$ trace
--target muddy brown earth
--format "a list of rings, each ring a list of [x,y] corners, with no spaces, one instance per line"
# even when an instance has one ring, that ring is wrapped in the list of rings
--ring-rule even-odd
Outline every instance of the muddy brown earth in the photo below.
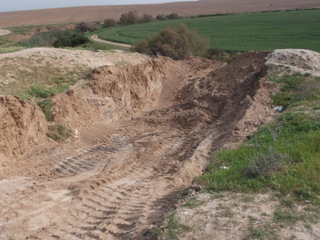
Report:
[[[273,117],[270,108],[260,100],[268,98],[270,94],[263,78],[266,73],[265,59],[267,52],[256,53],[250,52],[239,56],[229,64],[196,58],[180,61],[175,61],[165,58],[149,59],[138,65],[117,67],[107,66],[96,69],[88,78],[89,84],[62,94],[52,97],[54,104],[54,124],[64,124],[73,130],[73,137],[60,145],[49,139],[41,140],[32,144],[38,146],[38,151],[32,152],[25,148],[20,155],[12,156],[3,150],[2,155],[11,161],[0,162],[0,239],[154,239],[153,231],[165,216],[169,207],[174,203],[173,197],[177,191],[189,188],[194,177],[202,173],[208,163],[209,153],[235,140],[240,132],[242,138],[250,134],[249,128],[253,128]],[[15,110],[23,108],[23,104],[29,108],[34,107],[22,102],[17,98],[10,98],[12,108],[2,104],[0,112],[8,115],[8,125],[2,124],[1,128],[15,127],[28,137],[30,123],[15,123],[26,114]],[[256,111],[258,116],[251,121],[245,116],[253,106],[260,111]],[[44,120],[40,117],[36,125],[41,125]],[[11,119],[13,111],[18,113]],[[3,144],[7,150],[11,147]]]

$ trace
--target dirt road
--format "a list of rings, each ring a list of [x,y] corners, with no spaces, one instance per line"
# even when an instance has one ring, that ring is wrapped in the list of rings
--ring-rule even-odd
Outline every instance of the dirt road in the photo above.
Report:
[[[128,48],[128,50],[131,46],[131,45],[119,43],[108,41],[98,38],[98,35],[96,34],[93,35],[89,38],[92,39],[94,41],[107,44],[118,46]]]
[[[201,173],[207,165],[209,152],[221,147],[228,142],[238,122],[243,119],[247,110],[258,100],[253,100],[256,92],[264,86],[261,80],[267,70],[264,64],[267,53],[248,53],[239,57],[229,65],[196,58],[177,62],[164,58],[149,60],[142,64],[134,66],[110,67],[102,67],[93,72],[89,78],[92,83],[89,88],[54,97],[55,107],[55,121],[67,119],[65,123],[79,131],[69,143],[57,145],[49,150],[35,154],[28,154],[27,158],[14,164],[1,175],[0,188],[0,239],[153,239],[152,232],[173,202],[172,197],[177,191],[189,187],[193,178]],[[105,119],[105,121],[89,124],[96,112],[96,119]],[[258,124],[246,119],[246,128]],[[269,112],[268,107],[261,105],[262,111]],[[77,117],[82,117],[82,121],[77,121]],[[266,118],[261,118],[260,125]]]
[[[10,30],[2,29],[0,27],[0,36],[4,36],[9,34],[12,32]]]

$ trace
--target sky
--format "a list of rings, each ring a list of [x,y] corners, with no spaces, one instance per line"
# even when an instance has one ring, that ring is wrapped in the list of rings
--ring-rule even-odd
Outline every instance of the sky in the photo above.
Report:
[[[157,3],[187,1],[192,1],[190,0],[119,0],[115,1],[107,0],[53,0],[49,1],[43,0],[0,0],[0,12],[18,11],[38,9],[51,8],[67,7],[82,6],[106,5],[121,5],[134,4]]]

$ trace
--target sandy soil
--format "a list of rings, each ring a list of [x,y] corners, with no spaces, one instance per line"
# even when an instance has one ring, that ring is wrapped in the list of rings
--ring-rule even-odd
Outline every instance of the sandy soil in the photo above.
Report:
[[[281,9],[307,8],[320,7],[319,0],[310,0],[306,1],[292,0],[280,0],[276,1],[272,0],[223,0],[204,0],[206,1],[188,2],[184,2],[161,4],[137,5],[115,6],[101,6],[85,7],[65,8],[15,12],[0,13],[0,27],[18,26],[25,25],[35,25],[88,21],[102,21],[107,18],[112,18],[119,19],[122,13],[134,10],[141,14],[148,13],[155,16],[158,14],[169,14],[173,12],[183,16],[202,14],[222,13],[231,12],[244,12]]]
[[[26,49],[16,52],[4,54],[0,54],[0,83],[7,84],[17,81],[22,81],[27,76],[38,73],[44,77],[49,78],[55,77],[72,72],[84,72],[88,69],[91,69],[106,65],[110,66],[128,64],[138,64],[149,58],[146,56],[135,53],[129,53],[116,51],[112,52],[100,51],[78,50],[71,50],[52,48],[29,48],[31,49]]]
[[[95,41],[98,42],[102,43],[109,44],[113,45],[118,46],[129,48],[131,47],[131,45],[119,43],[108,41],[98,38],[97,34],[95,34],[90,37],[90,38]]]
[[[305,216],[303,206],[296,205],[290,208],[284,207],[279,199],[269,194],[250,194],[226,192],[213,194],[202,193],[194,196],[190,195],[187,201],[181,202],[176,214],[176,218],[185,228],[189,227],[177,238],[183,240],[193,240],[197,239],[205,240],[218,239],[233,240],[256,239],[284,239],[317,240],[320,236],[320,225],[317,223],[308,223],[301,217],[295,222],[288,224],[277,224],[273,219],[275,210],[288,211],[297,216]],[[252,233],[253,229],[259,232],[260,236],[253,237]],[[185,205],[190,199],[193,203],[193,206],[187,208]]]
[[[263,78],[266,72],[265,59],[268,53],[251,53],[239,56],[229,65],[199,58],[193,58],[183,61],[174,61],[166,58],[148,59],[137,65],[109,66],[98,68],[88,77],[89,85],[53,97],[55,124],[65,124],[74,131],[73,138],[63,144],[45,144],[46,148],[40,152],[29,154],[29,149],[23,149],[24,155],[18,159],[5,155],[10,161],[4,164],[0,161],[0,239],[151,239],[154,228],[165,216],[167,207],[172,204],[171,197],[177,191],[190,186],[193,178],[202,173],[208,162],[209,153],[224,146],[232,137],[238,123],[245,117],[247,112],[254,103],[262,109],[257,114],[263,113],[259,124],[271,119],[273,112],[258,99],[267,99],[271,91],[264,91],[265,97],[255,97],[260,89],[266,88]],[[11,99],[12,104],[1,104],[1,114],[6,112],[6,124],[0,126],[7,131],[21,128],[21,133],[28,139],[31,122],[19,123],[24,115],[13,106],[23,109],[23,104],[18,105],[19,99]],[[26,119],[32,116],[26,115]]]

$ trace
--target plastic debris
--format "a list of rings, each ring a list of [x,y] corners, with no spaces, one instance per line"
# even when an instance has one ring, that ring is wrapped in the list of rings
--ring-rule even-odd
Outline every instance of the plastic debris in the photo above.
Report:
[[[272,109],[275,111],[280,112],[283,110],[283,106],[278,106]]]

